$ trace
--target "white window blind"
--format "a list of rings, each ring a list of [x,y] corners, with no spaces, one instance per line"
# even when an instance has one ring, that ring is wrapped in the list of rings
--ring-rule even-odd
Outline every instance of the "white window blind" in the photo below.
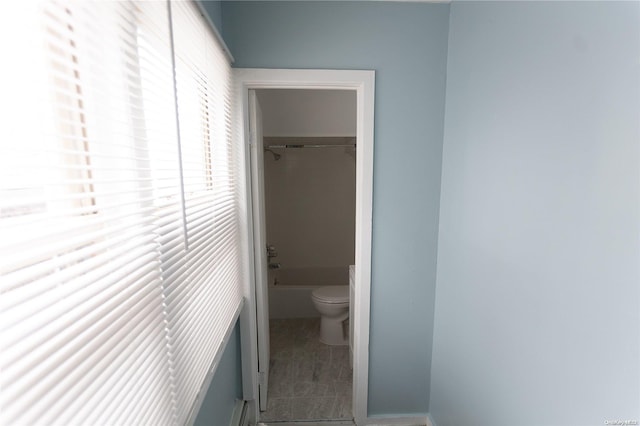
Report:
[[[0,41],[6,61],[1,72],[0,183],[0,424],[183,424],[189,416],[205,378],[242,301],[241,284],[239,158],[230,136],[230,66],[220,47],[193,3],[102,1],[24,1],[0,17],[0,24],[10,36]]]
[[[208,372],[211,360],[220,349],[224,335],[231,324],[219,318],[233,318],[242,297],[239,276],[240,243],[238,209],[239,204],[237,154],[231,143],[231,71],[227,58],[195,4],[186,1],[171,3],[176,72],[178,111],[184,182],[186,229],[188,249],[184,255],[178,252],[173,255],[185,260],[185,272],[179,280],[167,279],[167,311],[176,381],[179,419],[188,419],[191,404]]]

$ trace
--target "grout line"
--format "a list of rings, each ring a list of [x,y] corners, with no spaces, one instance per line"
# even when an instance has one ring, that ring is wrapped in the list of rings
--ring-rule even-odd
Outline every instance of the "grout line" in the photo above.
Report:
[[[278,406],[271,408],[280,411],[277,416],[278,420],[267,411],[261,414],[261,419],[265,425],[272,425],[283,426],[301,424],[308,426],[319,424],[326,426],[334,424],[339,425],[354,425],[350,416],[350,408],[345,407],[349,413],[349,418],[322,418],[332,415],[337,415],[346,400],[351,401],[351,392],[346,395],[342,392],[344,388],[337,383],[353,382],[344,379],[344,371],[352,372],[348,362],[348,357],[340,353],[345,350],[338,347],[326,347],[318,343],[317,349],[325,349],[329,359],[317,360],[318,352],[313,352],[311,356],[311,366],[325,365],[329,368],[329,373],[322,374],[322,382],[317,382],[313,380],[315,369],[312,368],[310,380],[296,381],[295,353],[308,353],[309,346],[314,347],[313,341],[319,342],[319,319],[310,320],[306,319],[298,320],[279,320],[271,322],[271,343],[277,342],[281,344],[288,341],[288,345],[277,348],[284,353],[288,352],[290,357],[274,358],[281,362],[287,362],[285,376],[289,382],[285,395],[293,395],[295,383],[305,383],[313,389],[314,384],[326,386],[326,394],[322,396],[285,396],[269,397],[270,402],[278,401]],[[293,419],[294,407],[300,407],[303,401],[311,404],[306,411],[299,417],[310,416],[307,419]],[[327,404],[330,413],[323,413],[317,410],[320,400]],[[270,390],[276,382],[270,377]],[[276,353],[272,345],[272,354]]]

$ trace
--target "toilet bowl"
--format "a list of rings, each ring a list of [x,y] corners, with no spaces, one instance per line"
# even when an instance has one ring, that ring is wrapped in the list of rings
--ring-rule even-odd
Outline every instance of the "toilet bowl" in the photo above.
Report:
[[[346,327],[344,327],[344,322],[349,318],[349,287],[346,285],[332,285],[318,288],[312,292],[312,301],[316,309],[321,314],[320,339],[321,342],[329,345],[348,345],[348,332]]]

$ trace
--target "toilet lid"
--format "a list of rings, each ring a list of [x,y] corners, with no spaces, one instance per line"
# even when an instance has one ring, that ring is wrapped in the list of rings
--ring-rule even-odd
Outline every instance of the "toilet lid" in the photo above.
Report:
[[[312,296],[316,299],[323,302],[328,303],[349,303],[349,287],[346,285],[334,285],[332,286],[328,286],[322,287],[317,289],[312,292]]]

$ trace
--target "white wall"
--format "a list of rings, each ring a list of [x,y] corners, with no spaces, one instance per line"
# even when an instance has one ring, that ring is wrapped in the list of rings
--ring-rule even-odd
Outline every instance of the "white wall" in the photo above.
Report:
[[[281,90],[264,90],[258,91],[258,96],[263,112],[264,124],[263,128],[264,136],[283,136],[308,137],[327,136],[331,137],[356,136],[356,92],[343,90],[301,90],[283,89]]]
[[[430,409],[437,426],[475,426],[604,425],[608,421],[640,419],[640,2],[453,2],[451,7],[434,341]]]

